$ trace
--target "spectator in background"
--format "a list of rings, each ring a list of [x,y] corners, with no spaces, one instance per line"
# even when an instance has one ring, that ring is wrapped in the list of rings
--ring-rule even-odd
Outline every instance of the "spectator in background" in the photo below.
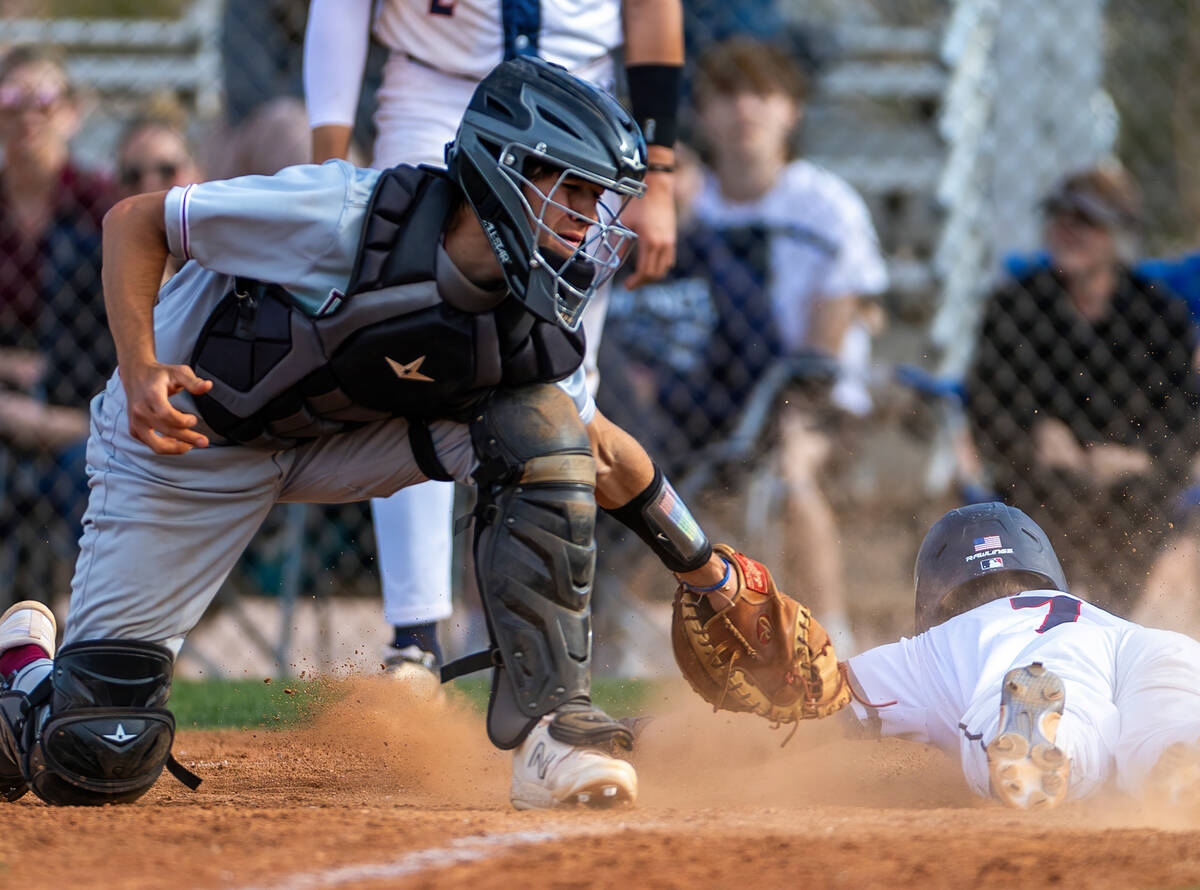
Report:
[[[785,556],[788,582],[800,589],[842,652],[854,649],[845,598],[842,556],[834,514],[819,482],[827,476],[834,438],[843,454],[848,448],[846,422],[870,412],[870,398],[861,380],[862,364],[869,360],[869,334],[863,322],[864,297],[880,294],[887,286],[886,270],[867,207],[851,186],[832,173],[792,154],[792,137],[802,115],[808,83],[800,68],[785,50],[747,37],[736,37],[714,46],[699,59],[694,89],[701,153],[709,168],[699,178],[697,192],[680,215],[683,220],[677,266],[665,283],[642,288],[641,300],[654,304],[706,296],[711,329],[704,347],[690,346],[693,358],[664,369],[663,364],[689,352],[666,344],[641,356],[665,377],[661,398],[687,435],[687,446],[672,449],[677,455],[716,441],[729,432],[748,394],[770,365],[783,357],[814,350],[832,357],[853,357],[854,372],[844,365],[831,394],[790,393],[778,409],[774,454],[787,499],[786,521],[798,545]]]
[[[113,197],[108,179],[75,166],[68,145],[81,120],[80,105],[58,57],[44,49],[22,47],[10,51],[0,62],[0,137],[4,158],[0,174],[0,439],[9,452],[48,451],[57,455],[40,476],[36,492],[6,491],[5,507],[18,516],[30,506],[23,500],[49,496],[62,514],[77,514],[84,483],[80,443],[87,433],[86,403],[102,386],[115,365],[114,350],[107,329],[100,283],[100,222]]]
[[[152,101],[144,112],[125,127],[117,143],[117,168],[119,197],[123,198],[142,193],[169,189],[176,186],[185,186],[199,181],[203,178],[191,151],[185,130],[183,109],[171,100],[161,98]],[[163,278],[164,282],[178,270],[180,264],[176,258],[169,256]]]
[[[19,47],[0,60],[0,138],[5,158],[0,173],[0,347],[34,350],[46,347],[47,319],[84,311],[105,331],[99,280],[100,220],[113,199],[110,184],[103,176],[79,169],[70,158],[69,141],[79,126],[80,110],[61,63],[47,51]],[[112,369],[111,363],[90,378],[102,382]],[[35,376],[10,381],[28,388]],[[67,403],[78,402],[73,391]]]
[[[1139,202],[1135,186],[1118,167],[1102,167],[1067,176],[1043,201],[1048,266],[1034,265],[990,296],[967,384],[968,411],[975,443],[1004,500],[1038,513],[1076,584],[1084,585],[1091,599],[1114,611],[1128,613],[1170,528],[1168,502],[1185,477],[1195,448],[1197,392],[1190,362],[1195,339],[1186,303],[1130,270]]]

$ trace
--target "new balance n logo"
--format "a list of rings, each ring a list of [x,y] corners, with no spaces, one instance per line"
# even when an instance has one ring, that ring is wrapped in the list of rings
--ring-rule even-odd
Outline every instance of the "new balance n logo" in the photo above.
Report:
[[[536,769],[539,778],[544,780],[549,769],[552,764],[558,755],[548,755],[546,751],[546,747],[544,742],[539,742],[535,747],[529,758],[527,765],[531,768]]]

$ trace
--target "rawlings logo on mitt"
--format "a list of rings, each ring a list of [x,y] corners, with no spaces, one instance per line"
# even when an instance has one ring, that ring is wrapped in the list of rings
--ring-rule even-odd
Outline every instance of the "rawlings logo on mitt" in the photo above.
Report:
[[[695,691],[718,710],[754,712],[778,724],[828,716],[846,706],[852,695],[826,631],[804,606],[779,591],[766,567],[720,543],[713,548],[730,563],[738,585],[729,606],[716,611],[706,596],[681,585],[675,595],[671,636],[675,658],[683,674]]]

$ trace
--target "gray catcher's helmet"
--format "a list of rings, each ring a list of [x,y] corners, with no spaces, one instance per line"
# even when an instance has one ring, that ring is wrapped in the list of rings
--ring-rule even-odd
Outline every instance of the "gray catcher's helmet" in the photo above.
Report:
[[[454,141],[446,146],[447,167],[476,214],[501,265],[509,290],[534,316],[577,330],[584,309],[595,291],[615,274],[636,236],[617,221],[626,202],[645,193],[646,145],[634,119],[606,92],[569,74],[565,69],[533,57],[522,57],[501,63],[482,80],[473,94]],[[605,188],[584,240],[579,244],[557,236],[542,219],[550,206],[578,218],[566,205],[563,186],[572,176]],[[533,171],[561,171],[547,192],[536,188],[528,175]]]

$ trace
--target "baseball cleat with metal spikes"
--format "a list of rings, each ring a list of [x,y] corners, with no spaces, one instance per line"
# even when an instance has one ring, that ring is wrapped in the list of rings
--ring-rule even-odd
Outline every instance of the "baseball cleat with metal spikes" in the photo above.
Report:
[[[514,753],[513,774],[510,799],[516,810],[543,809],[573,806],[602,809],[635,802],[637,795],[637,776],[633,766],[599,748],[574,746],[554,739],[549,731],[552,714],[542,718]]]
[[[1021,809],[1049,809],[1065,801],[1069,785],[1070,763],[1066,754],[1054,744],[1065,701],[1065,690],[1061,679],[1037,661],[1027,666],[1010,670],[1005,676],[1002,688],[999,731],[986,749],[992,793],[1006,805]]]

